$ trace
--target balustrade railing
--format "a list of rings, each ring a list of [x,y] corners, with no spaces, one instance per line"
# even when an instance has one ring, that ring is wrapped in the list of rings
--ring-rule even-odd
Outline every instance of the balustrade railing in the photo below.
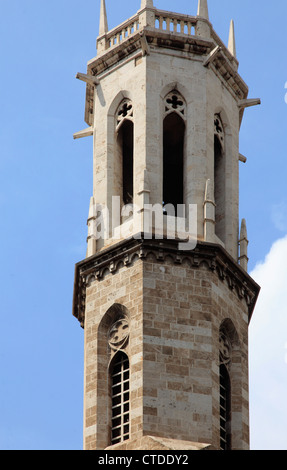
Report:
[[[135,15],[135,16],[126,21],[112,30],[107,33],[107,48],[109,48],[115,45],[118,45],[123,41],[139,30],[139,15]]]
[[[195,27],[197,22],[197,18],[180,14],[175,14],[170,12],[160,11],[158,10],[155,15],[155,28],[164,31],[172,32],[190,35],[195,35]]]
[[[196,33],[197,17],[180,14],[159,10],[153,10],[152,20],[150,27],[154,28],[157,30],[169,32],[179,33],[183,35],[195,35]],[[140,29],[140,13],[138,13],[131,18],[127,20],[120,25],[114,28],[105,35],[105,43],[104,50],[110,49],[112,47],[120,44],[135,33]]]

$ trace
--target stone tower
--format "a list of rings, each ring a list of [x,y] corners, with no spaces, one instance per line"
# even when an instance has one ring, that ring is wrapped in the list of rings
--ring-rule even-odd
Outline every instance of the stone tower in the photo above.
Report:
[[[85,330],[84,401],[84,449],[92,449],[245,449],[249,449],[248,327],[260,288],[247,274],[247,234],[245,220],[239,225],[239,165],[246,160],[239,152],[239,131],[245,108],[261,103],[259,99],[248,99],[248,88],[238,72],[233,20],[231,24],[228,48],[219,38],[209,20],[207,0],[199,0],[197,16],[158,10],[151,0],[141,0],[140,11],[112,30],[108,29],[105,0],[101,0],[100,26],[96,57],[89,61],[86,73],[78,73],[77,78],[86,82],[85,120],[89,128],[75,134],[75,138],[94,136],[94,185],[88,220],[87,258],[76,265],[73,313]]]

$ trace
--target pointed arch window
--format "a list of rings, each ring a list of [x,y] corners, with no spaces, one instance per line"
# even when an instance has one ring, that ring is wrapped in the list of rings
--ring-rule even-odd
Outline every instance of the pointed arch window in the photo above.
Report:
[[[185,129],[186,104],[184,99],[177,90],[174,90],[165,97],[165,111],[163,125],[163,205],[172,204],[175,210],[175,215],[177,215],[177,205],[184,204],[184,163]]]
[[[219,114],[216,114],[214,118],[214,188],[215,210],[215,232],[218,237],[225,243],[225,173],[225,138],[224,129],[221,117]]]
[[[113,445],[128,440],[130,436],[130,365],[127,351],[129,344],[129,339],[130,329],[128,313],[124,307],[116,303],[112,311],[115,315],[108,331],[108,342],[111,358],[109,370],[110,377],[110,427],[111,431],[110,444]]]
[[[231,450],[231,435],[230,431],[231,413],[231,390],[229,373],[225,365],[222,364],[220,367],[220,450]]]
[[[113,360],[111,370],[111,400],[112,404],[111,435],[111,444],[113,445],[126,440],[129,439],[130,427],[130,369],[128,356],[122,352],[116,354]]]
[[[133,204],[134,192],[133,176],[134,170],[134,134],[133,111],[133,106],[131,100],[127,99],[124,99],[119,106],[116,117],[117,144],[118,158],[118,163],[116,169],[117,176],[122,205]]]
[[[231,343],[228,337],[224,331],[220,331],[220,351],[219,356],[220,364],[219,375],[220,379],[219,388],[220,404],[219,402],[220,416],[220,450],[231,450],[231,382],[230,377],[229,370],[231,359]]]

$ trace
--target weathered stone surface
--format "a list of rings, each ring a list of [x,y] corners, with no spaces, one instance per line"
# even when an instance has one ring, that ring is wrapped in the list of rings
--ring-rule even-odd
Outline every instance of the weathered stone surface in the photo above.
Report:
[[[234,421],[236,425],[234,448],[248,448],[248,402],[246,398],[248,394],[248,324],[258,293],[258,287],[246,273],[220,247],[199,245],[194,253],[182,253],[181,260],[176,249],[167,240],[166,248],[162,242],[138,242],[138,252],[132,251],[125,267],[118,256],[118,266],[112,273],[102,265],[101,275],[95,276],[97,267],[92,267],[100,255],[81,263],[79,271],[85,280],[86,297],[85,304],[85,449],[103,449],[109,446],[109,423],[108,418],[109,400],[108,369],[111,358],[107,343],[107,331],[112,319],[114,307],[123,305],[128,312],[130,327],[129,343],[126,348],[131,364],[131,438],[134,442],[146,435],[161,439],[174,439],[182,441],[204,442],[215,447],[219,447],[219,333],[221,325],[227,320],[232,322],[239,338],[234,338],[235,350],[232,374],[234,385]],[[122,243],[123,253],[128,256],[128,243]],[[106,250],[102,257],[111,255],[111,250]],[[228,271],[223,269],[228,260]],[[128,440],[124,445],[130,448]]]
[[[85,119],[90,127],[74,136],[94,135],[93,177],[94,183],[88,220],[88,239],[87,258],[76,265],[73,310],[85,331],[84,448],[88,450],[104,449],[131,450],[211,450],[220,448],[220,366],[224,363],[230,376],[231,390],[231,433],[233,449],[249,449],[248,356],[248,327],[260,288],[247,274],[247,235],[244,224],[239,238],[239,131],[244,108],[257,104],[259,100],[248,100],[248,88],[238,73],[233,25],[231,29],[229,48],[224,45],[209,22],[207,1],[199,1],[198,17],[157,10],[152,0],[141,2],[141,9],[131,18],[109,32],[105,2],[101,1],[100,35],[97,42],[98,56],[89,61],[86,74],[78,74],[87,84]],[[181,137],[183,177],[181,182],[183,201],[187,208],[194,204],[197,208],[196,230],[197,246],[190,249],[180,247],[190,215],[179,217],[163,213],[164,189],[164,136],[173,131],[175,125]],[[111,447],[112,408],[111,372],[114,359],[120,352],[126,354],[129,364],[129,439]],[[147,204],[159,205],[162,218],[163,235],[157,239],[161,226],[156,216],[147,235],[144,224]],[[132,194],[124,190],[124,173],[129,166],[124,159],[123,143],[132,150]],[[132,200],[135,208],[133,213],[115,214],[114,196],[118,197],[120,210],[124,199]],[[170,235],[173,224],[183,224],[171,241]],[[169,127],[164,125],[170,116]]]

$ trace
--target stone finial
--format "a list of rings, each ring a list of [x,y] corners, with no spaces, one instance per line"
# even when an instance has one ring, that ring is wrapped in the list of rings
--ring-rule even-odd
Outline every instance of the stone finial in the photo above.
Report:
[[[205,202],[212,202],[214,205],[214,192],[211,181],[209,178],[206,182],[205,193]]]
[[[90,205],[88,218],[87,222],[88,228],[87,247],[87,251],[86,256],[87,258],[94,255],[96,252],[96,238],[95,234],[96,230],[96,219],[97,213],[95,201],[94,197],[91,197],[90,201]]]
[[[249,242],[248,240],[247,233],[246,220],[242,219],[240,234],[239,247],[240,247],[239,262],[242,268],[246,270],[247,272],[248,267],[248,263],[249,259],[248,258],[248,246]]]
[[[214,242],[215,222],[215,211],[214,192],[214,188],[211,180],[209,178],[206,182],[205,190],[204,207],[204,240],[210,242]]]
[[[108,25],[107,16],[106,5],[105,0],[101,0],[100,20],[99,35],[100,36],[101,36],[105,35],[108,31]]]
[[[235,21],[231,20],[230,27],[229,35],[228,48],[229,52],[236,58],[236,46],[235,37],[234,22]]]
[[[244,219],[242,219],[240,234],[240,240],[248,240],[247,235],[247,229],[246,220]]]
[[[208,20],[209,20],[208,5],[208,4],[207,0],[199,0],[198,5],[197,17],[198,16],[204,18]]]
[[[148,8],[152,8],[154,7],[153,2],[153,0],[141,0],[141,9]]]
[[[154,27],[155,23],[155,11],[154,7],[153,0],[141,0],[141,8],[139,12],[139,22],[140,28],[142,28],[148,26]]]

